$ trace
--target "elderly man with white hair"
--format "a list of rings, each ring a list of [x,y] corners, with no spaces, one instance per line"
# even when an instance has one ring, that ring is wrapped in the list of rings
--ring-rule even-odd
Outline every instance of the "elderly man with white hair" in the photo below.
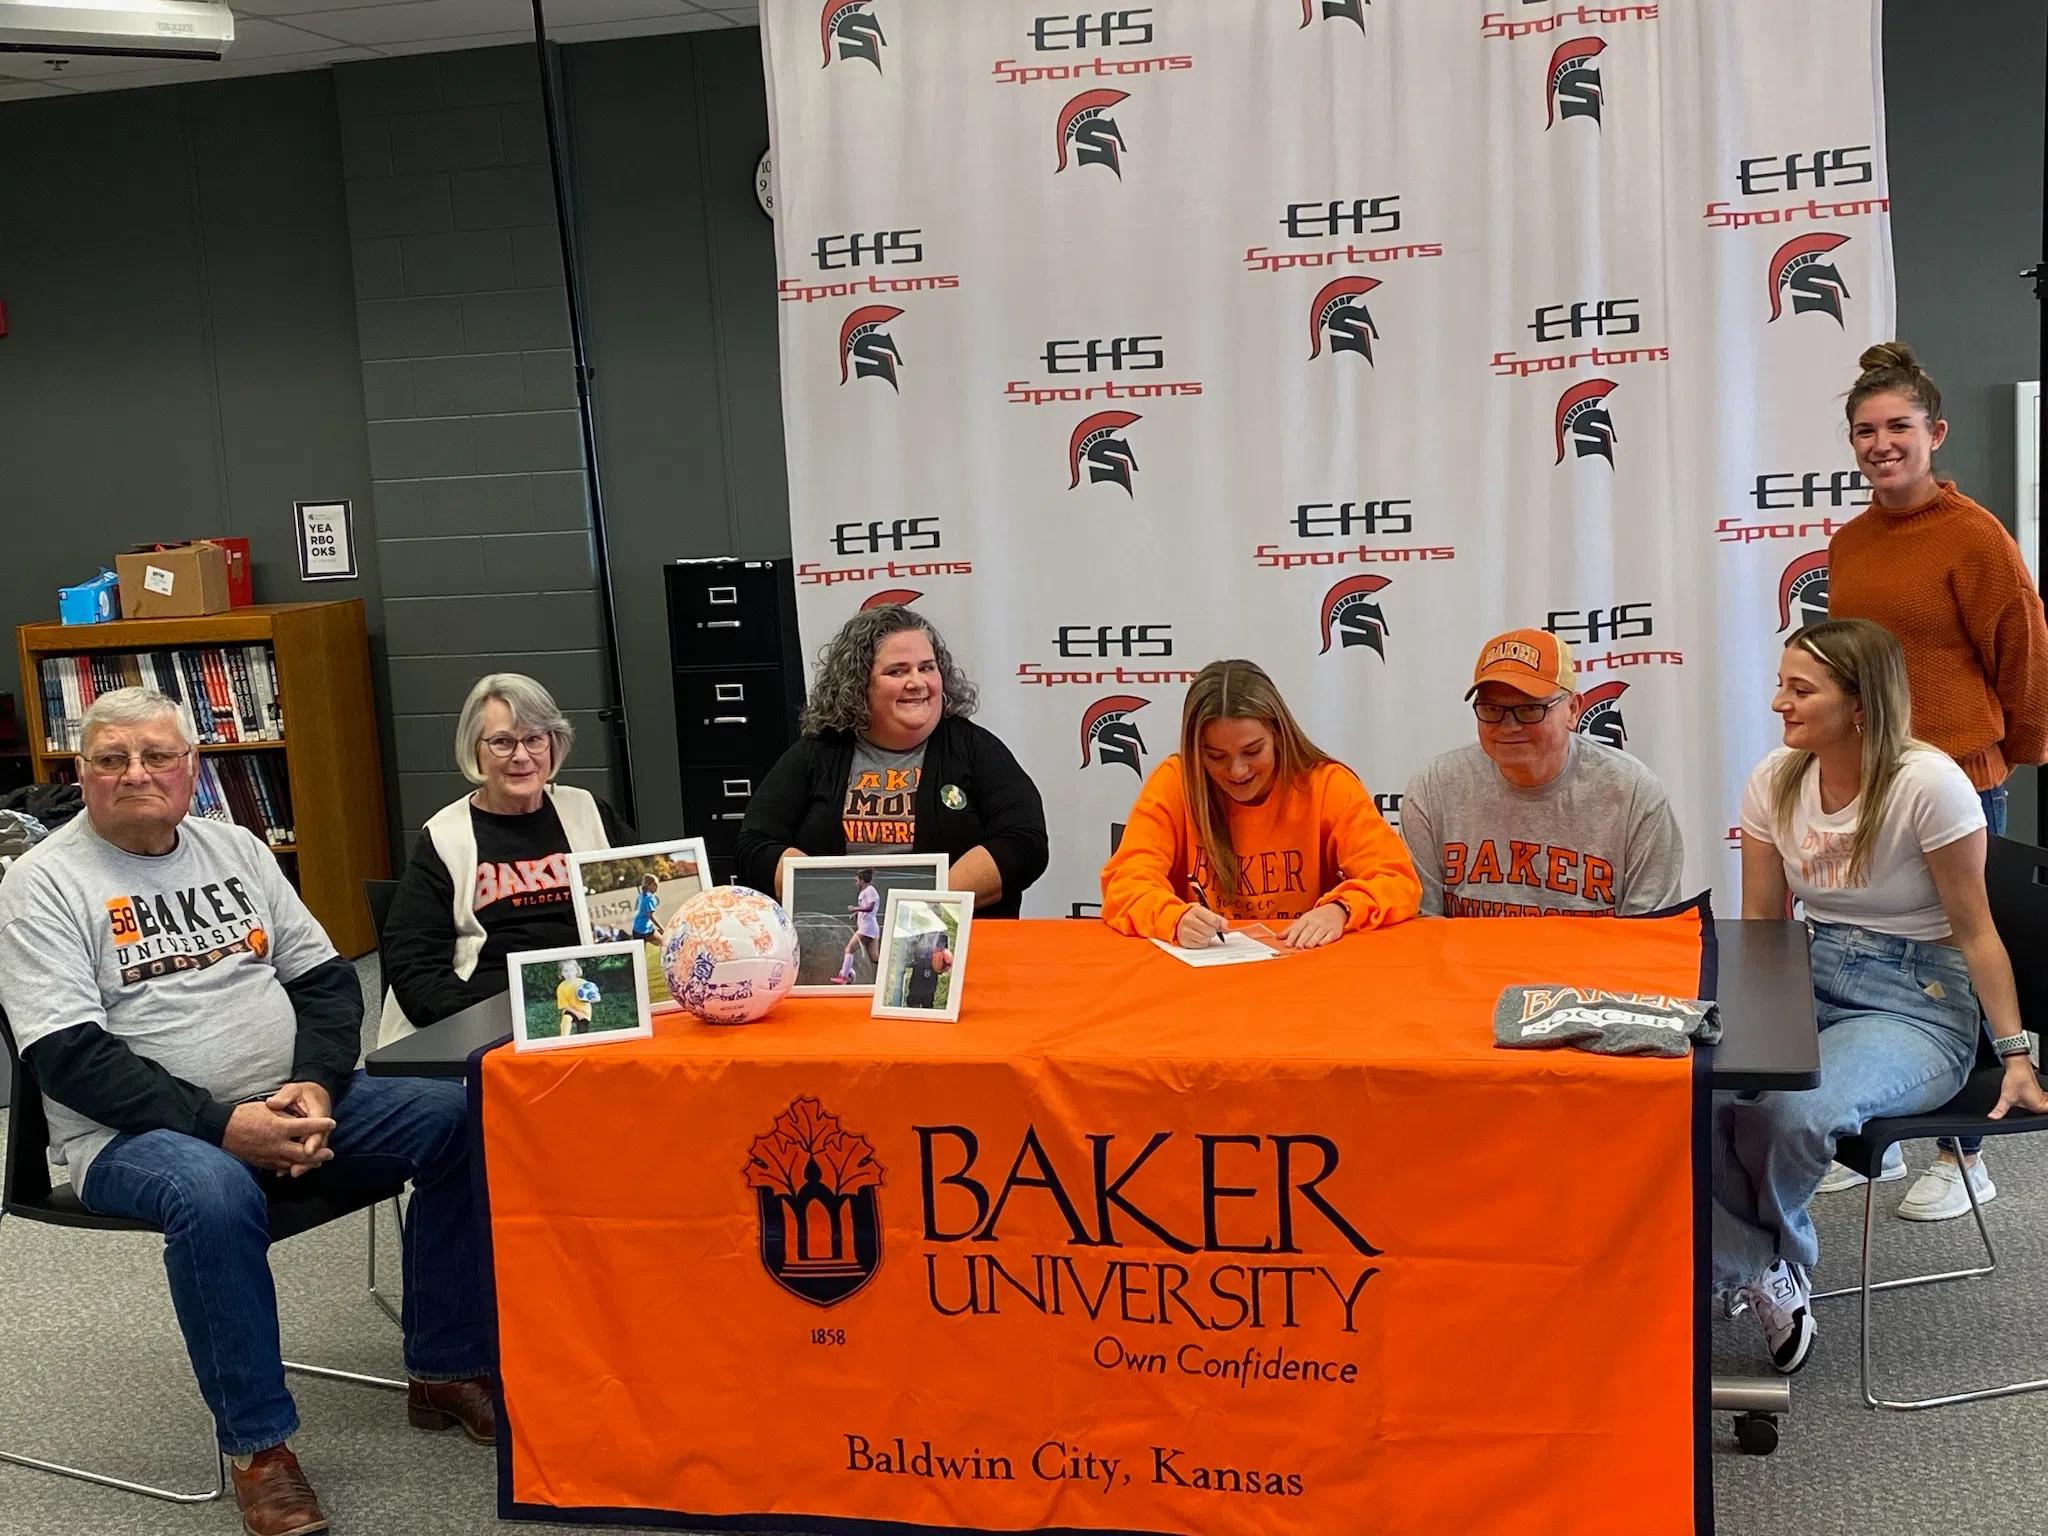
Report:
[[[363,1008],[359,984],[261,842],[242,827],[189,816],[196,765],[195,739],[183,710],[164,694],[131,686],[101,695],[85,714],[78,766],[86,811],[21,858],[0,886],[0,1002],[46,1103],[54,1151],[87,1208],[160,1227],[172,1301],[249,1532],[269,1536],[325,1530],[325,1519],[288,1443],[299,1422],[281,1364],[276,1299],[268,1263],[267,1191],[278,1178],[306,1178],[339,1188],[415,1184],[404,1225],[404,1313],[410,1420],[424,1429],[459,1425],[481,1443],[494,1439],[487,1332],[475,1243],[464,1095],[454,1083],[368,1077],[356,1068]]]

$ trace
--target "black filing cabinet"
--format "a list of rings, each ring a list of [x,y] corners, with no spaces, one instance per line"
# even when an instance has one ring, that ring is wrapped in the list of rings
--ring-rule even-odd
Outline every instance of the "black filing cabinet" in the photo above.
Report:
[[[715,559],[669,563],[665,575],[685,834],[704,837],[717,882],[731,880],[738,827],[756,785],[796,737],[805,692],[796,617],[792,562]]]

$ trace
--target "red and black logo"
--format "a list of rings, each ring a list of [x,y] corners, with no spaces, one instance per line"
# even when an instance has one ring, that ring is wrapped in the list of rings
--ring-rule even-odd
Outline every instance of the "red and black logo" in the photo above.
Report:
[[[876,592],[861,603],[860,612],[890,606],[909,606],[922,597],[922,591],[904,588],[892,588]]]
[[[1601,72],[1593,61],[1608,45],[1597,37],[1585,37],[1561,43],[1552,54],[1547,75],[1547,129],[1562,119],[1587,116],[1599,126],[1602,120],[1603,89]]]
[[[1352,351],[1363,355],[1369,364],[1374,364],[1372,343],[1379,333],[1363,301],[1365,295],[1380,285],[1380,280],[1354,275],[1334,279],[1319,290],[1311,306],[1311,361],[1320,356],[1326,330],[1331,352]]]
[[[839,59],[863,59],[881,71],[880,49],[887,44],[878,20],[865,12],[872,0],[827,0],[821,13],[820,28],[824,68],[834,61],[835,47]]]
[[[1130,446],[1120,434],[1123,429],[1142,419],[1139,414],[1112,410],[1094,413],[1086,417],[1072,430],[1069,447],[1070,489],[1077,488],[1081,481],[1082,464],[1086,463],[1090,483],[1110,482],[1120,485],[1129,496],[1133,494],[1132,478],[1138,467]]]
[[[1612,679],[1586,691],[1582,696],[1582,712],[1576,727],[1577,732],[1620,750],[1626,750],[1627,736],[1619,701],[1631,684]]]
[[[1599,456],[1614,467],[1613,446],[1617,439],[1611,415],[1605,403],[1607,397],[1617,386],[1612,380],[1592,378],[1570,386],[1560,397],[1555,410],[1556,465],[1563,462],[1568,437],[1576,457]]]
[[[1794,627],[1795,617],[1800,630],[1822,622],[1828,618],[1828,550],[1820,549],[1797,558],[1784,569],[1779,582],[1780,634]]]
[[[1127,717],[1151,701],[1138,696],[1112,695],[1096,701],[1084,711],[1080,724],[1083,769],[1090,767],[1092,752],[1103,763],[1122,763],[1143,778],[1142,759],[1146,749],[1135,724]]]
[[[1322,655],[1330,649],[1334,631],[1342,647],[1367,646],[1385,659],[1386,620],[1375,596],[1391,584],[1389,578],[1371,574],[1363,574],[1340,581],[1326,593],[1321,606]]]
[[[1364,32],[1363,7],[1371,0],[1301,0],[1302,12],[1301,28],[1308,28],[1318,17],[1318,5],[1321,20],[1350,19]]]
[[[1128,98],[1128,93],[1108,88],[1099,88],[1076,95],[1060,111],[1056,124],[1057,173],[1067,169],[1069,145],[1073,147],[1075,163],[1079,166],[1098,164],[1106,166],[1121,180],[1121,154],[1128,150],[1116,121],[1106,115],[1108,109]]]
[[[770,1130],[754,1140],[742,1171],[746,1184],[756,1189],[760,1257],[771,1279],[795,1296],[822,1307],[832,1306],[857,1292],[874,1275],[880,1261],[877,1189],[885,1182],[871,1142],[861,1135],[848,1133],[815,1097],[798,1097],[778,1116]]]
[[[842,324],[839,343],[842,385],[847,382],[849,361],[854,377],[880,377],[898,390],[897,371],[903,360],[891,336],[882,327],[905,312],[899,308],[885,305],[866,305],[850,313]]]
[[[1778,247],[1768,266],[1772,322],[1781,316],[1784,293],[1791,292],[1793,312],[1822,312],[1835,318],[1840,326],[1844,324],[1842,301],[1851,296],[1837,268],[1824,257],[1850,241],[1848,236],[1830,232],[1813,232],[1795,238]]]

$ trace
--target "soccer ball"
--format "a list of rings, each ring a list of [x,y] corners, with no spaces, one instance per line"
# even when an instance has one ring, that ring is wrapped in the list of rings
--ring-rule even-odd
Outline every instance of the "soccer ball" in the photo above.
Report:
[[[709,1023],[747,1023],[764,1016],[791,990],[797,975],[798,940],[783,907],[762,893],[740,886],[713,886],[687,901],[664,929],[660,960],[672,995],[683,1008]]]
[[[579,1001],[587,1003],[595,1003],[601,999],[600,989],[592,982],[586,979],[579,982],[575,990],[575,996]]]

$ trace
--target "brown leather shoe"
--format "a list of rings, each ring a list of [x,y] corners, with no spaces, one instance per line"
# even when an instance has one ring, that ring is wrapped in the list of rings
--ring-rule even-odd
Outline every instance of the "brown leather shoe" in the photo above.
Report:
[[[246,1470],[230,1459],[229,1468],[245,1531],[251,1536],[303,1536],[329,1530],[328,1522],[292,1451],[286,1443],[255,1453]]]
[[[495,1412],[488,1378],[478,1377],[454,1382],[427,1382],[408,1380],[408,1420],[415,1428],[436,1431],[459,1425],[472,1442],[489,1445],[495,1444]]]

